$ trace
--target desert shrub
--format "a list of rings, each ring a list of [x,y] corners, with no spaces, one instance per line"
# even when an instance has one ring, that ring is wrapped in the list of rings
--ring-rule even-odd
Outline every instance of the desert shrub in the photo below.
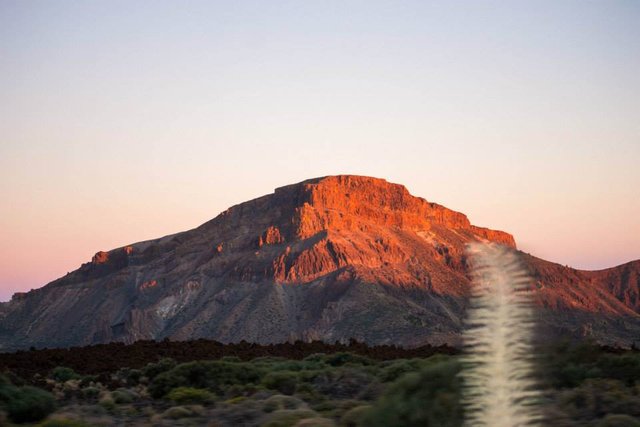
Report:
[[[134,386],[138,385],[143,374],[141,370],[135,369],[125,368],[121,368],[115,375],[117,379],[118,379],[123,383],[129,386]]]
[[[375,363],[373,360],[366,357],[351,353],[347,352],[338,352],[325,356],[325,363],[331,366],[341,366],[349,364],[356,365],[371,365]]]
[[[76,396],[80,394],[80,385],[81,381],[77,379],[73,380],[69,380],[63,383],[62,386],[62,390],[64,393],[65,397],[70,398],[68,397]]]
[[[5,371],[4,374],[0,375],[0,376],[4,376],[4,380],[8,383],[12,384],[15,386],[22,386],[27,385],[29,384],[22,379],[22,378],[10,371]],[[2,384],[2,380],[0,378],[0,385]]]
[[[44,390],[30,386],[16,387],[10,384],[0,385],[0,407],[6,412],[9,419],[14,423],[36,422],[44,418],[54,411],[56,407],[54,398],[52,394]]]
[[[247,398],[246,396],[237,396],[235,397],[234,397],[225,401],[225,403],[232,405],[236,405],[240,403],[244,402],[248,399]]]
[[[319,413],[323,416],[327,418],[340,419],[345,413],[349,411],[355,407],[360,406],[367,403],[359,400],[348,399],[346,400],[326,400],[322,402],[312,405],[310,408]]]
[[[204,411],[202,407],[198,406],[175,406],[177,407],[172,407],[166,410],[162,415],[163,418],[173,419],[177,419],[194,417],[202,415]]]
[[[285,360],[283,361],[277,361],[272,363],[268,365],[269,371],[300,371],[309,368],[304,362],[296,360]]]
[[[38,425],[40,427],[91,427],[92,425],[80,420],[69,419],[63,418],[58,418],[54,419],[50,419]]]
[[[571,419],[586,422],[600,418],[608,414],[619,414],[640,417],[640,388],[626,387],[623,382],[616,380],[599,378],[586,380],[578,387],[560,393],[557,399],[560,410],[568,415]]]
[[[86,399],[94,399],[98,397],[100,393],[100,389],[96,387],[90,386],[82,389],[81,392],[82,396]]]
[[[57,367],[52,370],[51,374],[51,378],[59,382],[65,382],[69,380],[77,379],[81,379],[81,376],[72,369],[67,367]]]
[[[255,367],[248,363],[231,363],[220,361],[198,361],[181,364],[176,366],[170,370],[157,375],[153,380],[149,387],[149,391],[152,396],[156,398],[164,396],[170,391],[175,388],[183,386],[204,389],[208,389],[218,394],[223,394],[224,388],[228,385],[253,383],[258,382],[261,378],[263,372]]]
[[[317,413],[308,409],[284,409],[272,412],[267,420],[263,425],[263,427],[293,427],[301,420],[308,418],[313,418],[317,417]]]
[[[311,364],[316,368],[322,368],[322,365],[327,365],[337,367],[349,364],[358,365],[373,365],[377,363],[374,360],[357,354],[346,352],[337,352],[331,354],[317,353],[306,357],[303,362]]]
[[[595,365],[600,372],[602,377],[616,379],[624,382],[628,385],[640,384],[640,353],[632,353],[630,354],[606,354],[599,358]]]
[[[361,405],[352,408],[343,414],[341,418],[339,423],[340,427],[356,427],[363,426],[364,419],[365,419],[369,411],[371,411],[372,407],[371,405]]]
[[[306,408],[306,404],[301,400],[295,397],[282,395],[274,395],[265,400],[263,404],[263,411],[268,413],[279,410],[290,410],[295,409]]]
[[[205,404],[213,402],[215,398],[215,395],[207,390],[188,387],[179,387],[172,390],[168,393],[166,397],[170,400],[178,404],[182,404],[195,403]]]
[[[555,344],[542,350],[540,354],[540,370],[545,373],[544,379],[550,382],[550,386],[554,388],[572,388],[578,386],[585,380],[589,378],[600,377],[601,374],[595,365],[602,352],[600,349],[592,344],[583,342],[578,344],[572,343],[565,343]]]
[[[378,382],[377,378],[369,374],[358,369],[347,367],[332,369],[328,369],[320,371],[316,371],[305,376],[306,381],[311,383],[316,390],[326,396],[339,399],[351,399],[358,398],[363,391],[373,383]]]
[[[607,378],[620,380],[629,385],[640,383],[640,353],[634,352],[621,354],[607,353],[600,348],[591,344],[582,343],[575,345],[564,344],[547,350],[544,354],[547,359],[540,368],[546,373],[545,377],[551,381],[550,385],[554,388],[576,388],[586,380],[597,378]]]
[[[252,383],[247,384],[234,384],[229,386],[225,388],[224,397],[227,399],[243,396],[244,397],[251,396],[262,391],[267,391],[262,385],[256,385]],[[270,390],[269,395],[274,394]]]
[[[177,364],[175,360],[170,358],[161,358],[158,362],[154,363],[150,363],[145,366],[141,371],[142,375],[151,380],[161,373],[168,371],[174,368]]]
[[[262,385],[269,389],[276,390],[285,395],[291,395],[295,393],[298,381],[298,377],[296,373],[291,371],[276,371],[266,374],[262,380]]]
[[[139,397],[134,393],[126,389],[121,388],[111,392],[111,397],[116,404],[127,404],[131,403]]]
[[[405,374],[411,372],[415,372],[431,364],[440,363],[451,360],[451,357],[446,355],[436,355],[425,359],[413,358],[415,359],[401,359],[384,362],[381,364],[381,368],[378,371],[377,376],[383,383],[392,382],[396,380]]]
[[[260,356],[254,358],[250,360],[250,364],[251,363],[255,365],[272,365],[279,362],[286,362],[291,360],[284,357],[274,356]]]
[[[327,418],[315,417],[313,418],[306,418],[301,420],[296,423],[293,427],[335,427],[336,425],[334,421]]]
[[[295,395],[301,399],[307,402],[318,404],[327,400],[327,397],[325,396],[317,390],[315,388],[312,384],[303,382],[297,384]]]
[[[90,386],[98,381],[98,376],[96,375],[83,375],[80,380],[80,386],[83,387]]]
[[[373,401],[379,398],[383,393],[387,387],[374,377],[375,379],[369,384],[359,391],[357,398],[360,400],[369,401]]]
[[[419,364],[417,359],[400,359],[383,363],[378,372],[379,379],[383,382],[391,382],[396,380],[403,375],[407,373],[419,370]]]
[[[215,417],[216,421],[220,424],[211,423],[209,427],[220,426],[256,426],[262,424],[258,421],[264,418],[264,413],[262,410],[262,403],[251,399],[246,399],[235,404],[223,405],[216,410]]]
[[[13,385],[13,384],[8,378],[5,374],[0,374],[0,388],[2,388],[4,386]]]
[[[323,360],[316,360],[310,361],[309,359],[301,360],[295,360],[276,357],[262,357],[253,359],[250,363],[256,367],[263,369],[270,372],[277,371],[292,371],[297,372],[307,370],[323,369],[327,367]]]
[[[324,353],[314,353],[304,358],[303,361],[304,362],[316,363],[325,364],[325,359],[327,355]]]
[[[407,374],[391,385],[370,411],[367,412],[363,420],[363,425],[370,427],[384,427],[392,425],[398,427],[415,427],[436,426],[441,427],[458,426],[462,425],[462,409],[459,400],[461,382],[457,374],[460,369],[460,364],[454,361],[429,364],[419,372]]]
[[[108,411],[112,411],[116,408],[116,404],[113,398],[112,397],[111,393],[107,393],[106,395],[102,396],[99,400],[99,405],[103,408]]]
[[[619,414],[608,414],[601,420],[596,424],[596,427],[640,427],[640,419],[636,418],[627,415]]]

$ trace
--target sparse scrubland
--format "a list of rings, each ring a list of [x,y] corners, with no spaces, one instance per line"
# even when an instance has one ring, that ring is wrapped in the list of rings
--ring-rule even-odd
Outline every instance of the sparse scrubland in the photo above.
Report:
[[[24,352],[12,355],[21,362],[12,362],[8,354],[0,355],[4,372],[0,378],[0,425],[31,425],[68,427],[124,425],[131,426],[211,426],[320,427],[461,426],[464,418],[461,402],[460,356],[450,349],[432,349],[431,354],[403,357],[401,348],[382,357],[370,348],[368,357],[364,346],[352,342],[353,346],[326,346],[330,351],[307,354],[303,351],[293,351],[291,357],[261,356],[250,358],[245,355],[190,360],[186,354],[178,358],[159,357],[141,365],[131,352],[133,364],[126,366],[118,356],[121,366],[93,372],[68,366],[65,359],[53,350]],[[540,385],[549,426],[640,427],[640,352],[633,350],[619,350],[587,344],[557,344],[540,351],[537,359]],[[59,365],[42,372],[20,369],[22,365],[34,360],[43,361],[46,353]],[[136,346],[119,346],[122,353]],[[103,352],[102,358],[109,359],[112,355]],[[299,343],[298,350],[310,345]]]

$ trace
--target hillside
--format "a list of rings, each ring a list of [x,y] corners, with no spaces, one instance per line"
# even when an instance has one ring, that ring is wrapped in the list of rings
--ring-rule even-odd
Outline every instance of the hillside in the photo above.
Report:
[[[11,301],[0,305],[0,348],[4,351],[31,347],[59,347],[169,337],[174,340],[207,338],[225,342],[250,341],[264,344],[295,340],[343,341],[353,338],[371,344],[397,344],[406,346],[458,344],[470,281],[464,250],[466,243],[480,239],[516,247],[511,234],[471,225],[466,215],[409,194],[405,187],[379,179],[355,176],[335,176],[314,179],[276,189],[274,193],[234,206],[210,221],[192,230],[99,253],[77,270],[34,291],[15,295]],[[592,337],[604,344],[629,344],[640,335],[640,260],[599,272],[578,271],[523,254],[523,260],[532,272],[542,328],[548,333],[574,337]]]

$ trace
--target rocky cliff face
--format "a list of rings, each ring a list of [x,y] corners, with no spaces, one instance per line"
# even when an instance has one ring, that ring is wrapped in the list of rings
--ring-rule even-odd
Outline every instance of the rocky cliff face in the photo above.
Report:
[[[227,342],[243,340],[270,343],[295,339],[336,341],[354,338],[372,343],[392,343],[409,346],[425,343],[457,343],[466,304],[469,279],[464,247],[470,241],[493,241],[516,248],[512,235],[471,225],[466,216],[409,194],[403,186],[372,178],[355,176],[335,176],[315,179],[276,189],[274,193],[233,207],[197,229],[96,254],[90,263],[42,288],[23,294],[0,306],[0,348],[6,350],[35,346],[50,347],[145,339],[189,339],[205,337]],[[600,272],[577,271],[522,254],[533,274],[541,322],[555,332],[578,337],[590,336],[607,343],[629,343],[640,334],[638,293],[640,261]]]

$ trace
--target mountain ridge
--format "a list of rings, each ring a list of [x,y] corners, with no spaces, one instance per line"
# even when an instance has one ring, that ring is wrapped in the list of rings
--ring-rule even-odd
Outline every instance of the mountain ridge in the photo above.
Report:
[[[234,206],[192,230],[96,253],[90,262],[39,289],[16,296],[9,302],[0,304],[0,351],[36,346],[64,346],[144,339],[175,339],[210,338],[226,342],[245,340],[267,344],[294,339],[335,341],[353,338],[373,344],[393,343],[408,346],[458,343],[468,296],[469,278],[465,247],[470,241],[490,241],[517,248],[511,234],[472,225],[464,214],[411,195],[404,186],[380,179],[353,175],[340,175],[315,178],[275,189],[273,193]],[[542,323],[558,333],[574,337],[590,337],[605,343],[631,343],[640,333],[638,291],[640,280],[640,260],[596,272],[571,269],[522,253],[522,260],[531,271]]]

